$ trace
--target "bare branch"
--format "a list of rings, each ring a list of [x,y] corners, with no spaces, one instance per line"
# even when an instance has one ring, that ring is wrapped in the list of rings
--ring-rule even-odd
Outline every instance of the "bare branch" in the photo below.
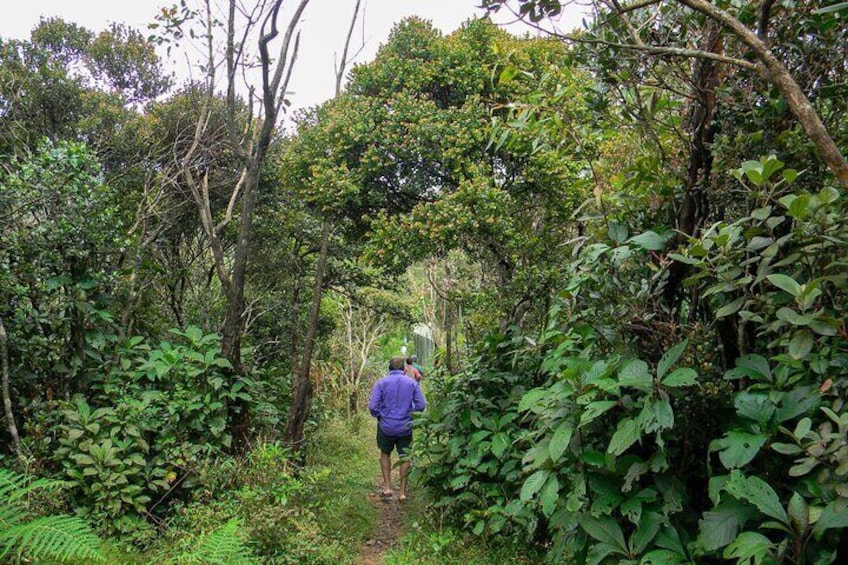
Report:
[[[780,90],[792,111],[817,149],[821,157],[843,188],[848,190],[848,163],[809,100],[784,64],[772,52],[763,40],[728,12],[717,7],[706,0],[676,0],[680,3],[722,24],[753,52],[762,64],[762,74]]]
[[[584,38],[577,36],[566,36],[562,35],[558,37],[566,40],[581,43],[594,44],[636,51],[640,51],[655,55],[663,55],[692,58],[700,58],[713,60],[756,71],[760,68],[757,64],[745,60],[694,49],[690,49],[669,47],[661,47],[642,44],[643,45],[624,44]]]
[[[336,74],[335,93],[337,97],[341,91],[341,85],[343,78],[344,72],[348,62],[347,56],[352,36],[354,31],[360,8],[361,0],[356,0],[353,15],[350,22],[350,26],[347,34],[339,66],[336,70]]]

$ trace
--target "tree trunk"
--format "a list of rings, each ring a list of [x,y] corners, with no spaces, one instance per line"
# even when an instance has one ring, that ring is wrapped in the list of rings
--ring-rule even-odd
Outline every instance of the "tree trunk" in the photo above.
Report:
[[[319,322],[320,306],[323,293],[324,274],[326,266],[330,234],[331,230],[330,222],[324,220],[322,231],[320,251],[316,268],[313,292],[313,297],[308,328],[304,343],[303,355],[296,380],[293,384],[293,394],[286,429],[286,440],[297,454],[302,448],[304,425],[308,415],[314,386],[311,379],[311,364],[315,339]]]
[[[358,412],[358,391],[355,385],[351,390],[349,394],[349,400],[348,404],[349,416],[355,416]]]
[[[675,221],[678,232],[677,245],[684,243],[686,236],[697,236],[700,230],[708,219],[710,203],[707,191],[710,183],[713,159],[711,147],[715,137],[715,127],[713,121],[716,108],[716,90],[721,81],[718,62],[705,58],[693,59],[692,96],[692,103],[689,116],[689,129],[690,136],[687,174],[683,199],[677,210]],[[663,293],[667,303],[675,307],[680,299],[680,288],[689,271],[688,265],[680,262],[672,262],[669,268],[669,275]],[[709,19],[704,27],[702,51],[721,55],[722,51],[721,26]]]
[[[230,280],[231,284],[228,290],[228,307],[222,333],[222,355],[231,363],[232,379],[237,379],[244,373],[241,357],[241,345],[244,327],[244,312],[245,308],[244,295],[246,269],[249,255],[252,227],[252,219],[256,205],[259,181],[259,165],[264,159],[264,150],[260,149],[260,152],[249,166],[246,178],[239,227],[238,239],[235,249]],[[248,445],[249,417],[249,406],[247,401],[240,399],[228,407],[230,430],[234,449],[238,452],[243,452]]]
[[[445,361],[448,372],[452,375],[456,374],[455,364],[453,357],[453,331],[454,327],[453,304],[451,298],[451,289],[452,285],[450,265],[448,259],[445,262],[445,296],[444,300],[445,304]]]
[[[20,439],[14,416],[11,399],[9,358],[8,349],[8,338],[2,318],[0,318],[0,374],[2,377],[2,395],[5,417],[7,421],[8,430],[11,440],[11,446],[14,453],[21,462],[25,462],[20,447]]]

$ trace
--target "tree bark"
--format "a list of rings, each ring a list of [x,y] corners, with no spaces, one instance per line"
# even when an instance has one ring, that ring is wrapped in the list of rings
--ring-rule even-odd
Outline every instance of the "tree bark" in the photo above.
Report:
[[[688,130],[690,135],[687,173],[684,196],[678,207],[675,222],[679,234],[677,243],[681,245],[686,236],[696,236],[708,218],[710,205],[708,192],[711,176],[713,158],[711,148],[715,135],[715,127],[713,121],[716,108],[716,91],[721,79],[717,62],[709,59],[700,58],[693,61],[692,91]],[[672,262],[669,268],[669,275],[663,293],[666,302],[675,307],[680,298],[680,288],[689,271],[688,265],[680,262]],[[720,54],[722,49],[721,26],[717,23],[709,19],[704,27],[704,36],[702,42],[702,51]]]
[[[762,75],[776,86],[785,98],[789,107],[815,146],[822,159],[844,189],[848,190],[848,162],[839,149],[811,103],[785,66],[771,51],[765,41],[729,13],[717,7],[706,0],[676,0],[680,3],[724,25],[744,44],[750,48],[762,65]]]
[[[308,328],[304,343],[303,356],[296,379],[293,385],[293,396],[288,418],[285,438],[296,454],[302,450],[304,426],[309,412],[314,386],[311,379],[311,365],[315,338],[319,322],[320,306],[323,290],[323,285],[331,227],[329,222],[325,221],[322,228],[321,245],[316,270],[313,291],[313,297]]]
[[[9,358],[8,349],[8,336],[2,318],[0,318],[0,374],[2,377],[2,395],[5,417],[7,421],[8,432],[10,436],[12,449],[17,458],[24,463],[24,458],[20,448],[20,439],[15,420],[11,399]]]

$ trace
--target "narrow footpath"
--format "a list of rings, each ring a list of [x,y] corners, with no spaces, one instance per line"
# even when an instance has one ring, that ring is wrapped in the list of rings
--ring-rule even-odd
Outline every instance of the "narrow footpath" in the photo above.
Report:
[[[368,495],[370,502],[379,516],[372,537],[364,543],[360,557],[357,563],[361,565],[381,565],[386,552],[394,548],[397,544],[398,540],[404,533],[404,525],[401,506],[406,504],[398,501],[396,497],[388,499],[382,498],[380,494],[382,486],[382,482],[378,474],[374,480],[372,491]],[[393,476],[393,491],[398,492],[397,479]]]

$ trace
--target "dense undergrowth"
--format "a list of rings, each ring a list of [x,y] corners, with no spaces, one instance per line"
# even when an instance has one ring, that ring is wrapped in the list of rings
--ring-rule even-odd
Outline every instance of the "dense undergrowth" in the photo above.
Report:
[[[621,242],[618,248],[599,242],[583,248],[594,268],[583,270],[579,259],[574,262],[572,281],[540,331],[493,335],[480,349],[480,356],[464,374],[436,379],[429,409],[420,421],[424,439],[418,443],[422,481],[437,493],[437,506],[481,536],[509,536],[548,545],[548,557],[556,563],[828,563],[844,561],[844,534],[848,521],[848,409],[844,404],[848,358],[845,339],[846,257],[845,200],[832,188],[771,198],[782,163],[772,158],[746,164],[737,174],[764,192],[749,214],[733,223],[718,223],[672,257],[693,267],[687,284],[701,288],[711,302],[708,332],[699,324],[660,325],[663,319],[616,317],[627,305],[655,299],[662,291],[662,277],[637,260],[640,241]],[[731,368],[721,369],[722,345],[715,332],[729,315],[747,322],[752,342]],[[632,328],[635,323],[654,327],[655,342],[646,347]],[[614,275],[598,277],[594,271],[607,267]]]

